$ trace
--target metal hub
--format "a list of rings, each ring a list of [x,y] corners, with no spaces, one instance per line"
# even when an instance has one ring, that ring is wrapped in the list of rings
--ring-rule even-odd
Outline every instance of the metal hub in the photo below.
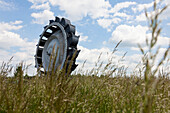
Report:
[[[64,55],[65,54],[66,54],[65,50],[65,46],[63,42],[64,42],[64,38],[60,38],[64,36],[63,35],[61,31],[60,30],[56,32],[50,37],[49,38],[45,44],[44,47],[42,55],[42,58],[43,68],[44,66],[46,71],[50,70],[50,72],[53,64],[53,61],[56,55],[56,59],[55,66],[56,68],[64,63],[65,60]],[[51,63],[49,62],[51,61]],[[51,57],[51,60],[50,59]]]
[[[59,43],[57,39],[51,39],[53,40],[48,40],[45,45],[43,51],[42,55],[43,53],[42,57],[43,65],[44,68],[45,66],[47,70],[48,69],[50,64],[50,57],[51,59],[52,61],[54,58],[56,54],[57,56],[56,63],[58,63],[58,64],[55,65],[58,65],[60,63],[58,61],[60,53],[59,47],[57,51],[57,47],[59,46]],[[51,63],[52,66],[53,61]]]

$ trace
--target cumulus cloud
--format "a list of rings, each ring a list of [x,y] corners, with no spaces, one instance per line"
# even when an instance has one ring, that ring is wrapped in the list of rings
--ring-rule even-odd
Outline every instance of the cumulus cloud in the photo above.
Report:
[[[97,21],[100,26],[109,30],[111,29],[109,28],[111,25],[113,21],[112,19],[107,19],[103,18],[105,19],[98,19]]]
[[[107,19],[109,18],[98,19],[97,21],[100,26],[106,29],[107,29],[108,32],[109,30],[109,33],[114,25],[112,24],[117,24],[121,22],[121,19],[119,18],[114,17],[116,18],[111,18]]]
[[[145,41],[146,37],[151,38],[151,34],[146,32],[148,32],[148,27],[139,25],[135,26],[123,25],[118,25],[120,26],[116,27],[115,31],[112,32],[112,37],[110,39],[111,43],[112,41],[115,42],[119,42],[121,39],[123,43],[122,44],[122,45],[130,47],[136,46],[138,44],[144,45],[145,43]],[[161,37],[161,35],[158,39],[158,45],[164,46],[168,45],[169,41],[169,38],[167,37]]]
[[[77,63],[79,64],[78,68],[76,69],[79,73],[81,69],[83,72],[90,71],[93,69],[97,69],[100,63],[103,62],[103,66],[106,66],[106,64],[110,63],[110,60],[112,64],[115,65],[116,68],[119,68],[123,66],[123,67],[128,68],[128,72],[132,72],[141,60],[142,56],[141,54],[134,54],[127,56],[123,57],[125,53],[126,52],[120,51],[115,52],[117,53],[112,54],[112,50],[106,47],[105,47],[98,49],[90,49],[80,46],[77,47],[80,49],[81,49],[81,51],[77,59]],[[82,66],[85,61],[84,67],[82,69]],[[97,66],[95,65],[98,64]],[[111,60],[112,58],[112,62]]]
[[[148,9],[147,11],[149,12],[148,13],[148,14],[150,17],[153,12],[151,10],[151,12],[148,11],[153,5],[155,3],[153,2],[146,4],[138,4],[137,6],[132,8],[132,10],[136,13],[137,12],[141,12],[138,16],[137,14],[135,21],[139,22],[146,21],[146,17],[144,12],[144,8],[145,9]],[[169,14],[170,10],[170,7],[169,7],[160,15],[160,19],[162,20],[170,18],[170,12]],[[167,0],[165,0],[161,2],[158,0],[157,3],[158,4],[162,7],[164,7],[166,5],[170,4],[170,2]]]
[[[90,42],[92,40],[88,40],[88,36],[86,36],[82,33],[78,32],[75,33],[77,34],[75,35],[80,36],[79,41],[80,42],[88,42],[86,41]]]
[[[111,31],[113,27],[113,24],[119,24],[122,20],[123,17],[126,20],[128,20],[132,18],[132,16],[127,14],[124,12],[119,12],[123,9],[124,9],[128,8],[137,4],[136,2],[124,2],[118,3],[112,7],[108,0],[92,0],[94,1],[88,0],[72,0],[71,2],[68,0],[28,0],[34,4],[30,7],[36,9],[45,9],[44,11],[36,13],[32,13],[31,16],[34,18],[33,23],[43,24],[49,19],[53,18],[54,14],[52,11],[49,11],[50,8],[49,3],[53,6],[59,6],[59,8],[60,10],[65,12],[65,16],[67,16],[70,20],[75,21],[81,20],[82,19],[87,16],[89,16],[93,19],[97,19],[98,24],[109,31]],[[141,9],[140,7],[139,9]],[[37,5],[38,4],[40,5]]]
[[[145,4],[138,4],[135,2],[120,2],[122,3],[118,3],[112,7],[109,11],[109,16],[107,17],[105,17],[97,19],[98,24],[102,27],[108,30],[109,31],[111,31],[114,25],[112,24],[120,24],[120,22],[130,23],[131,21],[131,23],[135,20],[137,22],[141,22],[146,21],[146,17],[144,11],[145,8],[148,9],[152,7],[153,6],[153,2]],[[167,8],[163,14],[162,13],[161,19],[168,19],[170,17],[169,12],[168,14],[170,8],[168,8],[168,10]],[[127,10],[125,9],[127,8],[131,8],[136,14],[132,15],[134,14],[129,15]],[[163,3],[167,5],[169,3],[166,1]],[[150,11],[148,15],[151,15],[152,11],[151,13]]]
[[[40,4],[34,4],[30,7],[33,9],[42,10],[50,10],[50,7],[49,2],[44,3],[39,5]]]
[[[23,43],[26,41],[19,36],[21,35],[19,35],[10,31],[14,30],[18,30],[22,28],[24,26],[20,25],[22,22],[23,21],[14,21],[16,22],[11,22],[7,23],[3,22],[0,23],[0,49],[10,49],[11,47],[18,46],[22,46],[26,43]],[[18,43],[13,43],[16,42]]]
[[[97,57],[102,53],[105,55],[106,56],[104,56],[100,59],[105,60],[107,58],[107,56],[106,58],[107,53],[111,53],[111,52],[108,48],[94,49],[89,49],[82,46],[78,46],[78,47],[81,51],[79,55],[77,60],[81,62],[84,62],[86,59],[88,63],[93,64],[97,61]]]
[[[51,10],[50,12],[51,6],[50,8],[49,0],[27,0],[33,4],[30,8],[33,9],[40,10],[40,12],[35,12],[31,14],[31,17],[35,18],[31,21],[34,23],[39,24],[47,24],[49,20],[56,18],[54,16],[54,14]]]
[[[86,59],[86,65],[85,63],[84,71],[87,70],[91,70],[95,67],[95,63],[99,62],[98,58],[100,55],[101,54],[102,54],[100,58],[100,62],[103,62],[104,64],[104,65],[108,63],[108,59],[112,57],[114,57],[113,63],[117,63],[119,58],[121,57],[110,53],[112,53],[112,51],[108,48],[104,48],[104,47],[100,49],[89,49],[82,46],[78,46],[78,47],[81,51],[77,59],[77,61],[80,65],[77,70],[82,68],[81,66]]]
[[[120,13],[118,12],[114,14],[114,17],[119,17],[126,18],[128,20],[133,17],[130,15],[125,14],[127,13]]]
[[[30,2],[34,4],[41,3],[43,3],[49,0],[27,0]]]
[[[55,18],[54,15],[54,13],[48,10],[44,10],[44,11],[37,13],[32,13],[31,16],[36,19],[33,20],[33,23],[40,24],[44,24],[48,22],[50,20]]]
[[[169,5],[170,3],[170,1],[169,0],[165,0],[161,2],[163,2],[163,4]]]
[[[93,18],[93,19],[105,16],[108,16],[109,11],[108,10],[111,6],[109,2],[110,1],[102,0],[75,0],[69,1],[71,0],[49,0],[52,5],[55,6],[59,6],[59,9],[66,12],[64,13],[73,21],[81,20],[84,17],[89,16]]]
[[[18,20],[14,22],[9,22],[14,25],[22,24],[24,22],[20,20]]]
[[[16,22],[11,22],[7,23],[3,22],[0,23],[0,54],[1,52],[0,59],[0,65],[3,61],[7,62],[12,56],[14,57],[12,61],[12,63],[14,66],[22,61],[26,62],[27,66],[29,64],[33,64],[34,66],[34,56],[33,58],[35,51],[35,45],[37,41],[27,41],[27,39],[25,38],[20,38],[22,37],[18,34],[13,32],[13,31],[18,30],[22,28],[22,25],[19,25],[23,22],[21,21],[14,21]],[[34,69],[31,66],[30,70],[31,69],[30,73],[32,73]],[[13,49],[16,48],[17,48],[17,51]]]
[[[25,42],[20,36],[20,35],[17,34],[12,32],[6,31],[2,31],[4,32],[0,32],[1,33],[0,36],[0,46],[1,44],[0,49],[10,49],[11,47],[20,46],[24,46]],[[18,43],[13,43],[16,42]]]
[[[138,4],[134,7],[132,9],[135,13],[138,12],[144,11],[144,9],[148,9],[152,7],[154,2],[150,2],[152,3],[142,4]]]
[[[5,62],[11,58],[12,56],[9,55],[11,54],[7,51],[2,49],[0,49],[0,54],[1,52],[0,59],[0,66],[4,60]]]
[[[116,13],[120,11],[122,9],[127,8],[131,6],[136,4],[136,2],[120,2],[122,3],[118,3],[109,11],[112,13]]]
[[[4,1],[5,0],[0,0],[0,9],[3,10],[11,10],[15,9],[15,5],[13,3]]]
[[[116,24],[120,24],[120,22],[122,22],[124,18],[125,21],[129,21],[128,20],[133,18],[133,16],[131,15],[125,14],[127,13],[120,11],[123,10],[137,4],[136,2],[120,2],[122,3],[118,3],[111,8],[110,8],[109,12],[109,16],[106,16],[102,18],[97,19],[98,24],[102,27],[106,29],[110,32],[114,26]]]
[[[116,27],[115,31],[112,32],[112,38],[111,36],[110,41],[114,41],[119,42],[121,39],[125,45],[126,43],[126,46],[130,46],[135,45],[138,43],[142,43],[145,42],[146,33],[148,29],[148,27],[145,27],[140,25],[136,26],[120,25],[117,27]]]
[[[161,18],[162,19],[169,19],[170,17],[170,12],[169,14],[170,10],[170,7],[169,7],[162,13]],[[166,6],[170,5],[170,1],[168,0],[164,0],[162,4],[163,4],[163,6],[167,5]]]
[[[86,42],[88,38],[88,36],[81,36],[79,40],[80,42],[84,42],[82,41]]]
[[[21,25],[17,25],[22,23],[22,21],[14,21],[16,22],[4,23],[6,22],[1,22],[0,25],[0,31],[11,30],[17,30],[22,28],[24,26]]]
[[[141,14],[136,16],[135,21],[140,22],[148,20],[147,19],[145,15],[145,13],[141,13]]]

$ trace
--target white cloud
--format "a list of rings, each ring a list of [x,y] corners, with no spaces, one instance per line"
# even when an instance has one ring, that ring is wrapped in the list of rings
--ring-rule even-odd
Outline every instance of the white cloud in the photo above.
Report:
[[[41,10],[39,9],[44,10],[50,10],[50,7],[49,2],[44,3],[39,5],[37,4],[33,4],[31,7],[32,9],[36,9]]]
[[[114,17],[116,18],[106,19],[108,18],[98,19],[97,21],[100,26],[106,29],[110,32],[113,26],[113,24],[117,24],[121,22],[121,19],[119,18]]]
[[[1,49],[0,50],[1,55],[0,58],[0,66],[4,60],[4,62],[6,62],[13,56],[10,56],[10,53],[5,50]]]
[[[49,0],[27,0],[30,2],[34,4],[41,3],[43,3]]]
[[[111,6],[109,2],[110,1],[102,0],[71,0],[73,1],[67,0],[49,0],[52,5],[55,6],[59,6],[59,8],[61,11],[65,11],[65,13],[68,17],[69,18],[73,21],[81,20],[84,17],[88,16],[88,15],[92,17],[93,19],[106,16],[109,16],[108,12],[109,13],[108,9],[112,7]]]
[[[99,63],[103,62],[105,66],[108,62],[108,59],[112,57],[114,57],[113,62],[114,63],[118,63],[118,60],[120,57],[116,55],[112,54],[111,55],[112,51],[108,48],[94,49],[90,49],[80,46],[77,47],[81,50],[81,51],[77,59],[77,63],[80,64],[77,70],[83,68],[81,67],[83,63],[86,60],[87,61],[84,68],[82,69],[85,70],[91,70],[95,67],[95,63],[99,62],[97,63]],[[99,57],[101,53],[102,53],[102,54],[99,61],[98,62],[98,57]]]
[[[116,31],[113,31],[112,36],[110,39],[112,41],[120,42],[118,41],[122,40],[124,42],[121,44],[126,44],[126,46],[136,45],[137,43],[141,43],[145,42],[146,32],[148,29],[147,27],[144,27],[140,25],[136,26],[120,25],[114,30]]]
[[[34,57],[36,46],[35,46],[37,41],[31,41],[33,42],[27,41],[26,37],[24,40],[19,34],[9,31],[12,30],[18,30],[22,28],[20,24],[23,22],[21,21],[14,21],[16,22],[11,22],[7,23],[1,22],[0,25],[0,51],[1,55],[0,56],[0,63],[4,62],[2,61],[7,62],[12,56],[14,57],[12,61],[12,65],[14,66],[22,61],[26,62],[27,66],[29,64],[33,64],[32,68],[31,66],[30,69],[30,73],[34,73],[35,72],[33,66],[34,68]],[[12,49],[16,47],[17,47],[18,50]]]
[[[22,23],[22,21],[14,21],[16,22],[3,23],[5,22],[0,23],[0,48],[4,50],[8,50],[12,47],[21,47],[20,50],[24,50],[29,49],[30,52],[29,46],[30,48],[33,44],[34,45],[36,44],[33,42],[28,42],[26,38],[25,39],[21,38],[19,34],[9,31],[12,30],[18,30],[22,28],[22,26],[20,25],[13,25],[16,24]]]
[[[20,29],[23,27],[22,25],[18,25],[18,24],[21,24],[22,23],[22,21],[15,21],[15,22],[5,23],[5,22],[2,22],[0,23],[0,31],[4,31],[4,30],[17,30]],[[17,26],[16,25],[17,25]]]
[[[101,44],[106,45],[107,43],[107,41],[103,41],[103,43]]]
[[[93,69],[97,69],[102,61],[103,63],[103,64],[100,70],[100,75],[102,72],[102,70],[105,65],[108,64],[112,57],[112,65],[115,65],[116,69],[117,68],[124,66],[125,68],[129,68],[127,70],[127,74],[128,74],[136,70],[137,68],[135,67],[139,64],[141,64],[141,65],[138,66],[138,68],[142,68],[140,66],[144,67],[141,63],[142,63],[142,59],[143,55],[138,53],[130,54],[129,56],[128,52],[122,60],[122,58],[125,52],[119,51],[115,52],[117,53],[112,54],[112,50],[108,48],[104,47],[99,49],[90,49],[80,46],[77,47],[81,50],[81,51],[77,59],[77,64],[79,64],[79,65],[76,70],[77,73],[89,74],[89,72]],[[155,65],[158,64],[158,63],[163,56],[164,51],[165,53],[166,48],[160,48],[160,51],[158,55],[156,60]],[[82,67],[84,62],[85,61],[84,67]],[[97,62],[97,67],[96,65]],[[100,58],[98,57],[100,56]],[[99,58],[99,61],[98,59]]]
[[[123,57],[125,52],[119,51],[115,52],[117,53],[112,54],[112,50],[108,48],[102,47],[104,48],[98,49],[90,49],[80,46],[77,47],[81,50],[81,51],[77,59],[77,62],[79,65],[77,69],[76,68],[77,72],[81,72],[79,71],[82,70],[82,72],[86,72],[88,69],[88,72],[92,70],[93,69],[97,69],[102,61],[103,63],[103,65],[101,69],[100,68],[100,72],[103,68],[103,66],[106,66],[106,64],[110,63],[110,60],[113,66],[114,64],[116,68],[118,68],[124,66],[126,69],[128,66],[128,72],[132,72],[141,60],[142,56],[141,54],[133,54],[129,56],[125,56],[122,60],[122,56]],[[83,68],[82,67],[83,63],[86,59],[86,62]],[[98,64],[96,67],[96,63]],[[100,55],[100,59],[99,57]]]
[[[140,15],[137,15],[135,21],[140,22],[148,20],[147,19],[145,15],[145,13],[141,13]]]
[[[137,47],[131,47],[131,50],[135,51],[139,51],[141,50]]]
[[[169,0],[165,0],[162,2],[166,4],[166,5],[170,4],[170,1]]]
[[[136,4],[136,2],[124,2],[116,4],[113,8],[112,8],[110,12],[113,13],[119,12],[121,9],[127,8],[131,6]]]
[[[18,34],[11,32],[11,30],[18,30],[22,28],[24,26],[20,25],[22,22],[23,21],[14,21],[16,22],[11,22],[7,23],[3,22],[0,23],[0,49],[10,49],[11,47],[18,46],[23,46],[27,45],[24,43],[26,43],[26,39],[22,39]],[[15,43],[16,42],[18,43]]]
[[[4,32],[0,32],[0,49],[10,49],[11,47],[20,46],[25,46],[25,42],[27,42],[21,38],[20,35],[17,34],[12,32],[6,31],[2,31]],[[18,43],[15,43],[16,42]]]
[[[131,69],[133,69],[130,71],[134,71],[132,70],[136,67],[134,66],[138,66],[136,65],[141,61],[142,57],[142,55],[140,54],[133,54],[129,56],[125,56],[125,62],[124,60],[125,65]]]
[[[54,13],[51,11],[50,10],[51,8],[49,2],[48,1],[50,0],[27,0],[33,4],[31,7],[31,9],[42,10],[41,12],[35,12],[30,15],[34,18],[32,22],[38,24],[47,24],[49,20],[56,18],[54,17]]]
[[[168,26],[170,26],[170,23],[167,23]]]
[[[31,16],[36,19],[33,20],[33,23],[41,24],[45,24],[49,22],[48,21],[55,18],[54,15],[54,13],[48,10],[44,10],[44,11],[37,13],[32,13]]]
[[[109,28],[111,25],[113,21],[111,20],[113,19],[107,19],[103,18],[105,19],[99,19],[97,20],[98,24],[104,28],[109,30],[111,28]]]
[[[125,11],[123,12],[119,12],[123,9],[128,8],[131,6],[136,5],[136,2],[120,2],[122,3],[117,3],[114,7],[109,10],[109,16],[106,16],[102,18],[99,18],[97,21],[100,26],[106,29],[107,29],[108,32],[110,32],[115,24],[118,24],[124,20],[127,21],[130,19],[132,19],[132,16],[125,13]]]
[[[139,15],[135,17],[137,18],[135,20],[139,22],[144,21],[146,21],[146,19],[144,11],[145,8],[148,9],[152,7],[153,7],[154,2],[150,2],[152,3],[144,4],[139,4],[135,7],[132,8],[132,9],[135,13],[138,12],[143,12]],[[169,7],[161,14],[160,18],[161,20],[170,18],[170,13],[169,13],[170,11],[170,7]],[[170,6],[170,4],[169,0],[165,0],[161,2],[159,1],[161,0],[157,0],[157,4],[160,5],[156,7],[160,8],[158,7],[162,5],[163,8],[164,6],[169,4]],[[149,15],[152,13],[154,12],[149,12]],[[163,4],[160,4],[161,3]]]
[[[138,12],[144,11],[145,8],[148,9],[152,7],[154,2],[150,2],[152,3],[142,4],[136,4],[138,5],[132,8],[132,9],[135,13]]]
[[[11,10],[15,9],[15,5],[13,3],[9,2],[5,2],[4,0],[0,0],[0,9],[5,10]]]
[[[148,27],[139,25],[135,26],[123,25],[119,25],[115,30],[114,32],[113,30],[112,37],[110,39],[111,43],[112,41],[115,42],[120,42],[118,41],[122,40],[122,45],[131,47],[136,46],[138,45],[136,44],[139,44],[144,45],[145,43],[145,41],[146,37],[151,38],[151,34],[146,32],[148,31]],[[163,46],[167,46],[169,43],[169,38],[167,37],[161,37],[161,35],[158,39],[158,45]]]
[[[168,0],[163,0],[162,3],[162,5],[170,5],[170,1]]]
[[[118,12],[114,14],[114,17],[122,17],[127,19],[128,20],[133,17],[130,15],[125,14],[127,13],[120,13]]]
[[[167,21],[170,17],[170,12],[169,14],[170,10],[170,7],[168,7],[162,14],[161,17],[161,19],[167,19]],[[170,6],[170,2],[165,0],[165,5],[169,5]]]
[[[168,48],[160,48],[159,53],[157,57],[157,62],[161,60],[163,58],[164,54],[167,49]],[[167,56],[167,58],[170,58],[170,57],[169,53],[170,55],[170,51]]]
[[[79,41],[80,42],[86,42],[86,41],[90,42],[92,40],[88,40],[88,36],[84,36],[83,33],[77,32],[76,31],[76,35],[79,36],[80,36]]]
[[[88,36],[81,36],[79,40],[81,43],[82,41],[86,42],[88,38]]]
[[[24,22],[20,20],[17,21],[13,22],[9,22],[14,25],[22,24]]]
[[[170,10],[170,7],[169,7],[159,16],[161,20],[162,20],[170,18],[170,12],[169,14]],[[147,20],[144,12],[143,12],[139,15],[135,17],[137,18],[135,20],[138,22],[146,21]],[[148,4],[143,4],[143,8],[142,9],[142,4],[138,5],[138,11],[143,11],[144,11],[145,5],[147,9],[148,8],[149,8],[153,6],[153,2]],[[147,13],[149,14],[148,15],[149,17],[153,14],[155,13],[152,11]],[[165,3],[161,6],[165,7],[163,6],[168,5],[168,2],[166,1],[162,3]],[[161,10],[160,8],[159,11]]]
[[[158,39],[157,45],[160,46],[165,46],[163,47],[168,46],[169,46],[170,38],[169,37],[165,37],[159,36]]]

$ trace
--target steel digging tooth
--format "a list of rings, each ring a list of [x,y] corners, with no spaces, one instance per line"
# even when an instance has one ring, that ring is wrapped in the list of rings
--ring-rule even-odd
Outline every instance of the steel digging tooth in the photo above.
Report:
[[[49,20],[49,24],[53,23],[55,21],[53,20]]]
[[[42,57],[35,57],[38,59],[42,59]]]
[[[76,54],[74,58],[75,60],[77,58],[80,52],[80,50],[72,49],[68,50],[70,49],[66,50],[68,51],[67,55],[69,60],[71,60],[73,56],[73,55],[76,51]]]
[[[63,18],[61,20],[61,26],[62,24],[64,28],[65,27],[70,24],[71,24],[70,20]]]
[[[65,29],[66,31],[66,32],[70,33],[71,31],[74,35],[75,33],[75,26],[73,25],[67,25]]]
[[[55,22],[60,22],[60,18],[56,16],[55,18]]]
[[[47,38],[51,36],[51,33],[46,32],[42,35],[45,36]]]
[[[72,65],[71,71],[74,71],[78,65],[79,64],[73,64],[73,67]]]
[[[43,29],[45,29],[49,26],[47,25],[43,27],[45,28]]]
[[[41,39],[39,42],[39,46],[42,46],[42,48],[45,44],[46,40]]]
[[[77,46],[79,40],[79,36],[75,36],[74,33],[70,39],[70,43],[71,41],[70,46]]]
[[[51,29],[53,33],[54,32],[58,30],[57,27],[49,27],[50,31]]]
[[[76,55],[76,59],[77,58],[81,50],[78,50]]]

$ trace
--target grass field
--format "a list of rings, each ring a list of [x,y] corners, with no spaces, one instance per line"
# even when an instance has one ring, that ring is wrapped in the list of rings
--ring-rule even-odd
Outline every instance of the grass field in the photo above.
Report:
[[[20,71],[18,77],[10,78],[0,76],[0,112],[3,113],[9,112],[18,113],[36,113],[43,112],[41,113],[56,112],[74,112],[78,113],[87,112],[92,112],[109,113],[107,112],[120,113],[125,112],[131,113],[135,112],[156,113],[168,113],[170,109],[170,79],[166,76],[162,76],[155,78],[149,81],[149,85],[146,84],[144,79],[139,77],[133,76],[129,77],[123,76],[117,76],[112,78],[105,76],[100,77],[94,76],[83,76],[79,75],[68,77],[58,74],[58,76],[38,76],[31,78],[23,78],[22,71]]]
[[[130,74],[127,74],[125,69],[121,68],[109,68],[113,66],[110,62],[104,66],[102,73],[97,74],[97,71],[101,71],[99,70],[92,70],[96,72],[90,75],[81,74],[66,76],[65,69],[45,74],[41,73],[31,77],[24,74],[25,68],[21,62],[18,67],[14,73],[12,73],[13,77],[9,77],[8,75],[11,74],[12,67],[10,67],[10,63],[3,63],[0,68],[0,113],[66,113],[110,113],[170,113],[170,81],[169,70],[161,70],[160,66],[161,67],[164,63],[169,61],[168,56],[169,52],[169,48],[167,48],[166,52],[162,55],[163,59],[160,59],[158,64],[155,64],[155,59],[159,52],[159,47],[156,51],[154,47],[155,47],[161,31],[161,28],[159,28],[159,23],[158,18],[161,13],[166,9],[166,7],[149,17],[147,13],[146,14],[148,21],[150,30],[152,34],[152,38],[150,40],[146,39],[146,45],[148,49],[146,52],[139,44],[140,49],[143,56],[142,61],[144,65],[140,70]],[[157,3],[154,3],[154,12],[157,11],[156,7]]]

